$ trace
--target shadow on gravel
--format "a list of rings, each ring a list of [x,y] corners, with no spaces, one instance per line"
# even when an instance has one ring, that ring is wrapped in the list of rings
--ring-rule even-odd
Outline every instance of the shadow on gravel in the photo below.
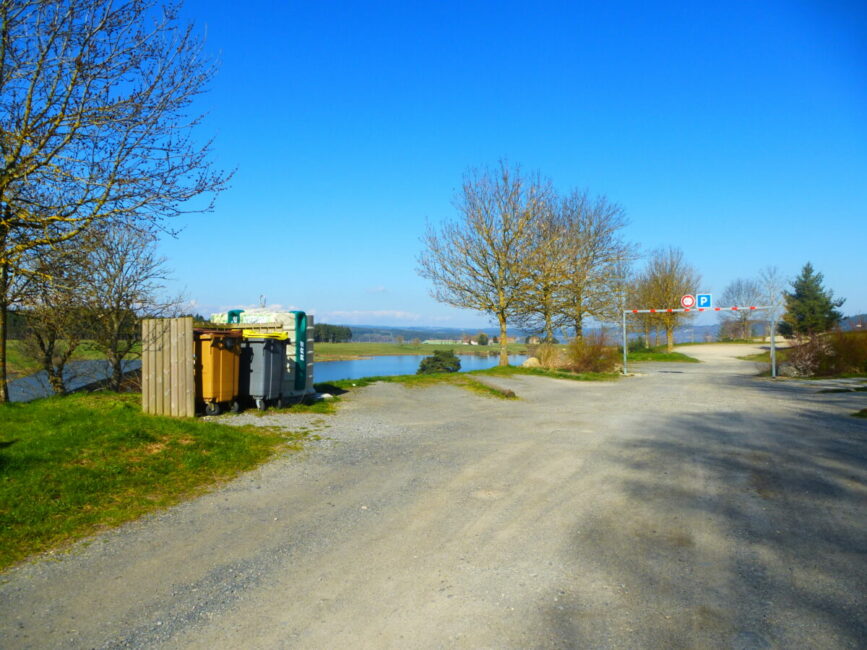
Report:
[[[575,566],[583,577],[612,590],[607,607],[580,597],[580,582],[564,580],[564,597],[544,614],[553,635],[575,647],[605,646],[762,648],[767,647],[867,647],[867,422],[809,409],[815,396],[806,392],[797,404],[805,409],[788,417],[771,417],[759,414],[685,415],[652,425],[646,435],[611,450],[605,473],[606,494],[592,521],[582,521],[573,536]],[[770,383],[758,389],[771,393],[790,389]]]

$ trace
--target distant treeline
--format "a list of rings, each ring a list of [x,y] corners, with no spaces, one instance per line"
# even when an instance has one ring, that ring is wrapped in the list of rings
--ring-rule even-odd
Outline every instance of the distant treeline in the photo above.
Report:
[[[314,326],[314,342],[324,342],[333,343],[348,342],[352,340],[352,332],[350,327],[333,325],[322,323],[316,323]]]

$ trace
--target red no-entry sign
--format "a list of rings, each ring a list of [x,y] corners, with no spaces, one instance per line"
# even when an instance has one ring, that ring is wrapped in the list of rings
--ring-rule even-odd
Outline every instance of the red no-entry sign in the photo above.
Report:
[[[684,309],[689,309],[694,307],[696,303],[696,299],[694,295],[688,294],[681,297],[681,304]]]

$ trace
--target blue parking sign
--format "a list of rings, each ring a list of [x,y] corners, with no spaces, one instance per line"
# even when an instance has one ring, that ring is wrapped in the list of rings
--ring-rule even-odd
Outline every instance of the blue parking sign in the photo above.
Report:
[[[712,308],[712,294],[697,294],[697,308]]]

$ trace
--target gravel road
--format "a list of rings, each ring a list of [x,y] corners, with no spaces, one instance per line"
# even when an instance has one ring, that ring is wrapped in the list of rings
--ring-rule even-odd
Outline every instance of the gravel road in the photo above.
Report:
[[[759,379],[753,364],[732,359],[749,351],[745,346],[689,346],[702,364],[642,364],[637,375],[614,382],[585,383],[525,376],[495,382],[518,393],[519,401],[496,400],[444,385],[420,390],[379,383],[349,395],[334,416],[267,416],[256,423],[318,427],[323,438],[300,453],[281,457],[215,492],[76,546],[71,552],[20,566],[3,575],[0,587],[0,647],[5,648],[573,648],[867,648],[867,421],[848,415],[867,405],[866,393],[819,393],[835,383]]]

